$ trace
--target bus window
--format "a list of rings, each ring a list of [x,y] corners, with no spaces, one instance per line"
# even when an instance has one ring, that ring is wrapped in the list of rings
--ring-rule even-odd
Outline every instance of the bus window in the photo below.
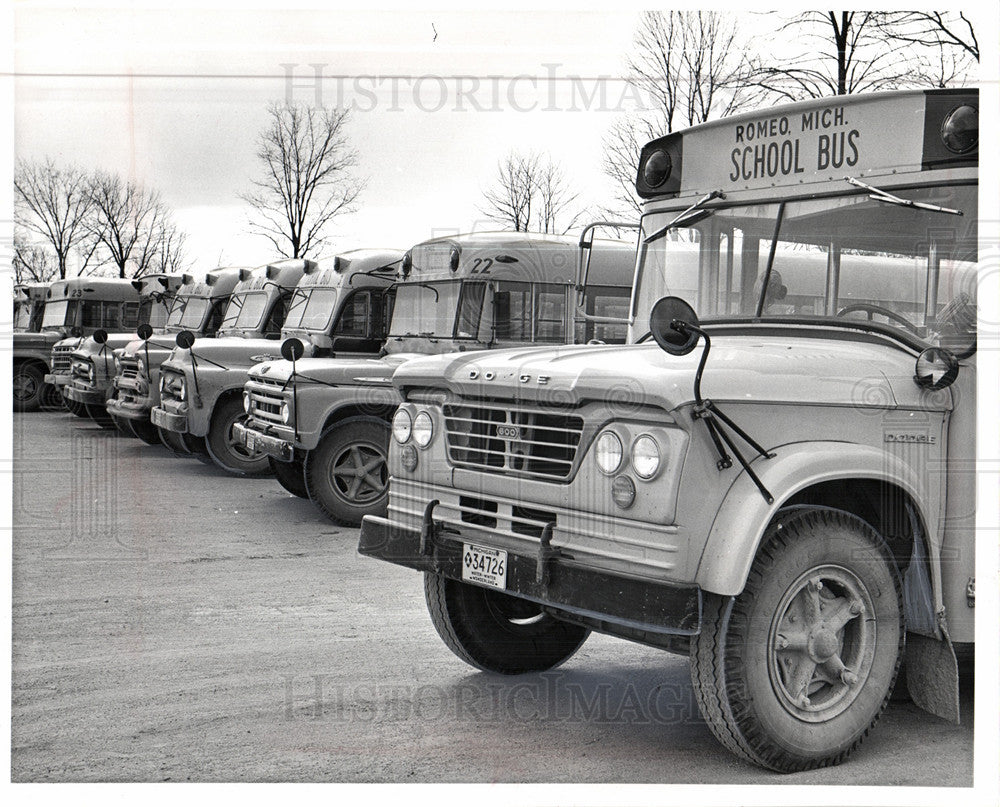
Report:
[[[628,314],[628,307],[631,291],[630,287],[603,286],[588,285],[585,294],[585,312],[590,315],[620,318],[624,320]],[[594,340],[609,344],[624,344],[627,339],[627,326],[626,322],[616,323],[605,323],[579,319],[575,323],[574,341],[579,345]]]
[[[564,286],[502,281],[497,284],[494,299],[494,337],[498,340],[531,342],[535,341],[565,343],[565,327],[566,293]]]
[[[352,294],[349,299],[345,301],[333,335],[338,336],[366,337],[368,333],[368,326],[370,306],[369,294],[365,291],[357,291]]]

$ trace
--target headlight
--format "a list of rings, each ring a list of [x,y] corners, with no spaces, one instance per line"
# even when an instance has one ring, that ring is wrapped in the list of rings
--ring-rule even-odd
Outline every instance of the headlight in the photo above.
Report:
[[[115,372],[116,376],[122,374],[122,365],[121,361],[117,356],[114,360]]]
[[[647,481],[655,476],[660,466],[660,456],[659,447],[655,440],[649,435],[642,435],[633,443],[631,454],[632,466],[637,476]]]
[[[412,424],[412,438],[419,448],[426,448],[429,444],[433,435],[433,422],[430,416],[427,412],[423,411],[418,413]]]
[[[165,390],[166,386],[166,376],[161,373],[158,384],[158,388],[161,395],[162,396]]]
[[[137,359],[137,364],[138,374],[144,374],[146,370],[146,366],[143,359]]]
[[[398,443],[403,444],[409,440],[412,429],[412,422],[409,413],[403,409],[398,409],[395,414],[392,421],[392,432],[394,437]]]
[[[280,406],[280,417],[283,423],[286,424],[289,422],[291,414],[290,408],[287,402],[283,402]]]
[[[92,383],[94,383],[96,375],[95,368],[92,364],[87,364],[86,369],[88,380]]]
[[[186,380],[182,377],[179,382],[178,389],[178,394],[180,399],[186,400]]]
[[[250,394],[244,390],[242,397],[244,410],[248,413],[250,412],[250,400],[251,402]]]
[[[598,467],[602,473],[610,475],[620,467],[623,456],[623,449],[621,441],[615,433],[607,431],[599,436],[595,449],[595,457]]]

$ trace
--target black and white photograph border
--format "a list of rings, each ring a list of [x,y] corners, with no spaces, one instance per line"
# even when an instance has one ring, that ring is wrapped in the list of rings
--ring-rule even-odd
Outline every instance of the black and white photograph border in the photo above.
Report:
[[[1,319],[4,422],[0,452],[8,472],[6,574],[9,797],[134,798],[171,801],[179,781],[188,800],[274,797],[258,785],[279,783],[282,798],[501,804],[1000,804],[999,571],[1000,567],[1000,152],[994,147],[964,162],[963,115],[972,91],[986,131],[1000,132],[1000,9],[981,4],[954,11],[819,12],[791,2],[756,12],[732,3],[651,10],[627,4],[356,6],[334,3],[0,2],[0,235],[0,272],[17,312]],[[930,265],[895,311],[863,302],[850,350],[774,333],[801,313],[844,316],[853,259],[908,272],[897,241],[856,238],[849,247],[809,240],[808,223],[779,246],[781,220],[836,195],[826,212],[846,231],[861,214],[877,227],[905,211],[947,219],[918,254]],[[768,507],[795,484],[767,467],[792,467],[784,443],[840,440],[876,446],[886,479],[907,464],[935,482],[932,536],[906,494],[852,515],[833,509],[837,491],[796,494],[777,515]],[[854,682],[892,663],[874,632],[894,620],[939,672],[941,647],[956,648],[957,685],[904,670],[876,725],[812,752],[815,733],[783,734],[793,724],[856,714]],[[121,286],[88,315],[24,334],[29,288],[61,280],[66,300]],[[930,195],[882,170],[891,160],[941,172],[940,186],[978,182],[978,229],[962,217],[954,187]],[[754,351],[792,369],[763,381],[717,314],[742,313],[745,298],[757,305]],[[790,337],[827,398],[824,423],[795,423],[795,359]],[[958,406],[963,390],[971,458],[939,453],[932,418]],[[532,460],[532,446],[562,440],[574,383],[592,385],[572,438],[593,457],[558,449]],[[717,530],[768,514],[742,566]],[[767,647],[756,682],[732,649],[740,632]],[[220,297],[242,305],[181,320],[184,296]],[[670,555],[698,532],[711,535],[699,570]],[[568,467],[564,502],[537,499],[559,462]],[[363,387],[341,422],[322,403],[350,385]],[[643,367],[614,366],[614,345],[642,341]],[[810,193],[790,188],[854,169],[849,186]],[[772,227],[750,275],[749,218]],[[694,280],[649,281],[656,262],[675,261]],[[812,250],[823,258],[815,300],[801,293]],[[309,162],[296,189],[276,180],[291,158]],[[949,530],[975,532],[974,549],[934,541]],[[752,397],[787,387],[780,417]],[[945,493],[945,474],[974,478],[975,492]],[[950,564],[969,579],[959,594],[941,590]],[[60,380],[50,354],[57,340],[72,359]],[[863,122],[894,137],[869,152]],[[852,107],[852,96],[882,91],[896,100]],[[802,616],[814,623],[799,650],[790,623]],[[957,93],[932,122],[934,90]],[[142,418],[131,419],[132,389],[148,396]],[[810,604],[844,615],[832,632]],[[931,310],[916,337],[898,327]],[[592,298],[586,280],[619,274]],[[941,617],[973,603],[979,619]],[[696,488],[706,512],[681,508]],[[273,306],[250,323],[251,298]],[[497,655],[490,629],[513,636]],[[771,628],[754,622],[773,599]],[[732,220],[698,228],[723,208]],[[475,444],[480,418],[493,439]],[[134,364],[142,384],[122,380]]]

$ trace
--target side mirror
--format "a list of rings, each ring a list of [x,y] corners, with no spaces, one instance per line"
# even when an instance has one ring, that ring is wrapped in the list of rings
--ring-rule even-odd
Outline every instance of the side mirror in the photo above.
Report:
[[[663,350],[675,356],[683,356],[694,350],[699,338],[699,332],[683,326],[688,325],[698,329],[699,321],[697,315],[691,306],[681,298],[669,296],[657,301],[651,311],[649,325],[652,337]]]
[[[102,329],[97,329],[92,335],[94,342],[100,345],[105,345],[108,339],[108,335],[107,331]]]
[[[932,347],[924,350],[917,358],[914,379],[915,383],[922,388],[934,391],[943,389],[952,385],[958,376],[959,368],[959,360],[951,351],[940,347]]]
[[[70,336],[77,338],[82,337],[84,332],[81,326],[77,325],[70,328]]]
[[[153,334],[153,328],[147,323],[143,323],[138,326],[137,331],[137,335],[140,339],[144,340],[148,340]]]
[[[183,330],[177,334],[175,341],[177,346],[183,349],[188,349],[195,343],[195,336],[191,331]]]
[[[296,361],[304,355],[304,345],[302,341],[297,338],[292,337],[284,341],[281,346],[281,356],[287,361]]]

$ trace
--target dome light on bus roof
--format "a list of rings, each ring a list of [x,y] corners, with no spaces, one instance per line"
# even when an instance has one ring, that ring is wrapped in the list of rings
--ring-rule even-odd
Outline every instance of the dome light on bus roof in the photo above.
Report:
[[[450,268],[452,272],[456,272],[459,268],[461,249],[457,246],[452,246],[450,253]]]
[[[944,145],[951,151],[958,154],[963,154],[970,151],[978,145],[978,108],[967,104],[963,104],[949,112],[945,118],[941,128],[941,135]]]
[[[672,168],[672,162],[668,153],[663,150],[657,150],[650,154],[646,160],[643,167],[643,179],[648,188],[656,188],[662,185],[670,176]]]
[[[403,278],[407,278],[411,272],[412,266],[412,256],[410,252],[406,252],[402,258],[400,270]]]

